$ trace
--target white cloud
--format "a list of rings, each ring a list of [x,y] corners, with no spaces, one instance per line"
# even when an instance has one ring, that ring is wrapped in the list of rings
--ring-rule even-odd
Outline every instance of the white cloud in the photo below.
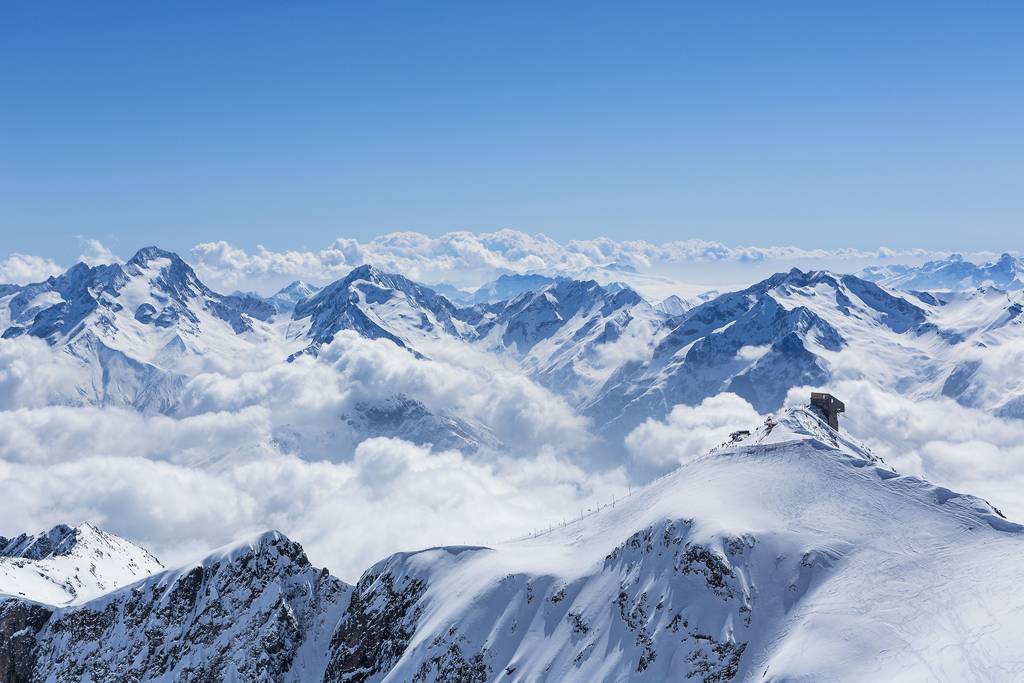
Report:
[[[27,335],[1,341],[0,346],[0,411],[26,407],[44,406],[56,402],[62,402],[60,398],[69,386],[74,386],[81,377],[81,366],[68,354],[55,354],[45,341]]]
[[[233,539],[266,528],[278,528],[303,543],[314,559],[349,579],[389,552],[444,543],[491,543],[523,533],[620,494],[627,484],[621,467],[592,473],[583,459],[589,439],[585,424],[563,401],[524,378],[498,370],[489,374],[481,367],[420,360],[392,344],[341,333],[317,360],[306,358],[265,368],[232,368],[233,375],[205,372],[189,384],[180,415],[147,415],[128,410],[85,406],[46,405],[53,399],[46,387],[67,388],[64,371],[79,372],[69,354],[55,353],[40,340],[6,340],[0,348],[0,491],[10,492],[0,499],[0,535],[39,530],[60,522],[88,520],[151,546],[167,563],[181,562]],[[432,411],[447,412],[489,424],[511,446],[500,453],[481,451],[470,456],[389,438],[345,441],[342,416],[358,402],[388,397],[397,391],[418,398]]]
[[[702,267],[713,265],[715,276],[731,283],[742,279],[739,273],[767,273],[796,265],[852,271],[869,264],[900,258],[913,263],[945,254],[922,249],[897,251],[886,248],[871,250],[847,249],[826,250],[784,246],[728,246],[718,242],[694,239],[657,244],[640,240],[618,241],[606,238],[558,242],[542,234],[532,235],[514,230],[502,230],[491,233],[452,232],[433,237],[412,231],[384,234],[364,243],[341,237],[319,251],[271,251],[261,246],[251,253],[224,241],[197,244],[192,250],[192,259],[199,274],[224,288],[249,287],[265,290],[298,278],[322,284],[342,276],[355,266],[367,263],[428,283],[446,281],[461,286],[476,286],[503,273],[542,272],[552,274],[571,274],[612,263],[631,266],[642,272],[669,273],[689,283]]]
[[[42,257],[17,253],[13,253],[0,262],[0,284],[17,284],[21,285],[45,280],[49,277],[59,274],[66,270],[50,259]]]
[[[567,516],[582,507],[620,495],[626,483],[621,470],[592,475],[551,453],[527,458],[476,458],[453,452],[438,452],[395,439],[374,439],[363,442],[350,463],[311,462],[292,456],[256,449],[250,456],[207,466],[196,465],[192,457],[167,456],[174,444],[159,445],[160,436],[169,434],[158,418],[140,418],[121,429],[124,436],[138,430],[154,432],[123,445],[114,442],[123,413],[100,409],[87,415],[47,407],[32,412],[49,414],[20,424],[20,429],[75,427],[75,422],[86,417],[108,437],[93,438],[69,450],[56,446],[46,460],[0,457],[0,485],[7,494],[0,500],[1,532],[10,534],[20,529],[37,530],[62,521],[88,520],[149,545],[167,563],[181,562],[235,538],[266,528],[278,528],[304,544],[314,561],[353,581],[369,564],[395,551],[440,544],[493,543]],[[218,429],[213,421],[205,444],[209,452],[234,448],[232,430]]]
[[[489,427],[511,454],[531,454],[550,449],[563,453],[580,452],[591,442],[586,422],[562,399],[519,374],[494,365],[485,366],[469,365],[476,357],[466,355],[467,364],[456,364],[457,358],[421,360],[387,340],[368,340],[350,331],[342,331],[315,359],[307,357],[232,376],[205,372],[188,383],[181,401],[181,415],[191,415],[261,406],[269,408],[275,437],[282,441],[301,438],[299,446],[309,455],[336,459],[347,456],[355,445],[344,441],[342,416],[351,414],[357,404],[380,401],[402,393],[421,402],[435,415],[455,415]]]
[[[78,237],[82,251],[77,260],[91,266],[103,265],[123,261],[98,240],[92,238]]]
[[[443,543],[488,543],[524,532],[621,492],[627,481],[621,467],[603,471],[600,459],[590,460],[589,425],[562,399],[494,360],[467,350],[426,349],[434,360],[425,362],[393,344],[343,332],[315,359],[303,357],[287,365],[276,348],[262,356],[218,360],[203,356],[201,371],[188,383],[178,414],[149,416],[111,408],[58,406],[62,391],[80,381],[83,369],[69,354],[55,353],[42,341],[25,337],[0,343],[0,501],[0,533],[9,534],[87,519],[148,544],[171,563],[251,532],[275,526],[305,544],[313,559],[351,580],[371,562],[393,551]],[[761,264],[772,269],[788,259],[817,260],[907,257],[907,252],[808,251],[789,247],[735,247],[695,240],[662,244],[602,239],[558,243],[544,236],[504,231],[485,234],[458,232],[435,237],[397,232],[363,243],[341,238],[320,251],[248,252],[221,241],[199,245],[192,252],[198,271],[223,289],[299,278],[324,283],[367,261],[424,281],[453,280],[476,284],[501,272],[572,272],[613,261],[651,270],[698,264]],[[982,495],[1020,520],[1024,515],[1024,422],[1001,420],[947,401],[918,401],[889,394],[867,383],[850,381],[834,387],[849,407],[842,425],[902,472],[923,475],[950,488]],[[661,472],[726,440],[729,433],[761,421],[750,404],[726,393],[692,407],[676,406],[664,421],[649,420],[629,434],[625,442],[636,472]],[[489,427],[507,449],[468,455],[394,438],[354,439],[343,421],[359,403],[384,399],[397,394],[411,395],[435,415],[454,415]],[[50,260],[15,254],[0,263],[0,280],[36,281],[61,269]],[[606,348],[600,360],[609,367],[644,354],[648,338],[628,335]],[[116,257],[98,241],[85,240],[82,258],[98,264]],[[765,351],[763,347],[745,347],[739,354],[748,360]],[[805,388],[791,394],[794,401],[806,400]],[[992,370],[1012,375],[1012,365]]]
[[[67,266],[63,266],[46,257],[17,253],[11,253],[8,257],[0,261],[0,284],[15,284],[22,285],[46,280],[49,276],[56,276],[66,271]],[[78,257],[77,261],[82,261],[91,266],[113,262],[121,260],[96,239],[79,238],[82,250],[82,254]]]
[[[594,270],[612,263],[631,267],[650,277],[661,276],[670,287],[658,286],[655,299],[674,293],[686,296],[712,287],[725,288],[795,266],[853,272],[868,265],[900,263],[916,264],[949,254],[925,249],[817,249],[792,246],[730,246],[714,241],[691,239],[657,243],[640,240],[587,239],[559,242],[542,234],[529,234],[512,229],[485,233],[460,231],[431,236],[415,232],[391,232],[364,242],[340,236],[322,249],[273,251],[259,245],[252,252],[222,240],[195,244],[188,258],[203,280],[221,291],[254,290],[268,294],[296,279],[322,285],[342,277],[357,265],[369,263],[425,283],[448,282],[461,287],[474,287],[505,273],[537,272],[556,275],[595,275]],[[26,283],[65,270],[51,259],[14,253],[0,263],[0,282]],[[96,239],[80,238],[83,249],[79,259],[93,265],[120,260]],[[965,256],[982,260],[996,256],[986,251]]]
[[[756,361],[765,355],[770,351],[771,347],[770,345],[762,345],[758,346],[752,345],[745,345],[738,350],[736,356],[737,359],[750,363]]]
[[[626,438],[626,445],[632,458],[639,463],[651,466],[663,471],[703,454],[713,447],[726,441],[730,433],[740,429],[750,429],[758,424],[761,418],[748,402],[733,393],[723,393],[706,399],[697,406],[676,405],[664,421],[649,419],[632,431]]]

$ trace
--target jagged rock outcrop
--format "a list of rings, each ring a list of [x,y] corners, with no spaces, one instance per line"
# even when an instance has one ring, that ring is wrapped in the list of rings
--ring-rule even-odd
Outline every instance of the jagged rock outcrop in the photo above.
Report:
[[[10,643],[9,649],[35,661],[30,681],[137,681],[170,680],[195,683],[211,681],[319,681],[326,663],[327,644],[346,604],[352,587],[310,565],[301,547],[277,532],[269,532],[252,540],[221,549],[196,564],[156,574],[135,584],[81,604],[54,610],[41,626],[42,614],[23,601],[9,601],[6,609],[11,623],[32,621],[33,639]]]

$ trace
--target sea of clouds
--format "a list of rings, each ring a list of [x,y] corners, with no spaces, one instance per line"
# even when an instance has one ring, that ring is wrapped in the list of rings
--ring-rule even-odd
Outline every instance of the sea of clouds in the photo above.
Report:
[[[143,542],[167,562],[186,561],[232,539],[273,527],[304,543],[313,559],[353,581],[369,564],[392,552],[437,544],[492,543],[574,515],[627,489],[628,481],[623,467],[591,467],[589,426],[565,401],[520,375],[470,358],[465,364],[418,359],[390,342],[341,333],[320,355],[248,369],[239,364],[200,372],[186,385],[179,408],[171,415],[144,415],[130,409],[76,405],[65,389],[81,381],[81,369],[69,354],[53,351],[41,340],[23,337],[0,345],[0,485],[7,494],[0,501],[1,533],[43,529],[57,523],[88,520],[117,533]],[[454,415],[488,425],[504,446],[467,454],[385,437],[353,442],[341,421],[359,403],[387,398],[396,392],[417,398],[433,413]]]
[[[306,545],[312,559],[351,581],[369,564],[393,552],[441,544],[491,544],[569,519],[724,442],[732,430],[755,427],[763,418],[746,401],[730,393],[712,397],[696,406],[676,406],[664,420],[648,420],[628,435],[620,464],[594,456],[588,424],[558,397],[512,372],[417,359],[390,343],[342,333],[320,356],[261,368],[201,373],[188,383],[180,409],[174,415],[143,415],[128,409],[52,404],[63,386],[74,379],[73,361],[33,338],[0,345],[0,511],[4,533],[39,530],[60,522],[90,521],[147,545],[168,563],[188,561],[225,542],[268,528],[277,528]],[[920,475],[952,489],[983,496],[1013,518],[1024,519],[1024,421],[999,419],[948,400],[917,401],[888,393],[866,381],[845,381],[831,388],[849,405],[841,426],[902,473]],[[338,435],[339,417],[360,402],[397,390],[415,397],[433,411],[464,415],[488,424],[507,447],[467,454],[385,437],[349,442]],[[808,387],[791,391],[790,404],[804,403]]]
[[[740,282],[796,266],[856,270],[868,264],[907,262],[915,263],[944,254],[926,250],[807,249],[790,246],[728,246],[719,242],[691,239],[657,244],[641,240],[622,241],[605,238],[560,242],[546,236],[508,229],[488,233],[452,232],[431,236],[415,232],[395,232],[364,242],[342,237],[317,251],[273,251],[259,246],[252,252],[224,241],[197,244],[190,254],[199,275],[226,288],[250,288],[261,291],[299,278],[319,285],[336,279],[365,262],[428,284],[447,283],[459,287],[474,287],[506,273],[535,273],[576,276],[611,264],[628,267],[642,273],[672,277],[681,283],[714,286]]]
[[[304,543],[313,561],[352,581],[373,562],[392,552],[442,544],[489,544],[569,519],[724,442],[733,430],[753,427],[764,417],[732,393],[709,398],[697,406],[676,406],[664,420],[648,420],[627,436],[617,463],[600,454],[589,425],[564,400],[484,354],[432,352],[432,361],[419,359],[388,342],[342,333],[319,356],[282,364],[283,353],[245,359],[202,359],[184,390],[179,408],[171,415],[143,415],[130,410],[79,405],[65,390],[82,379],[76,360],[33,338],[2,341],[0,352],[0,535],[86,520],[147,545],[168,564],[187,561],[233,539],[273,527]],[[221,241],[196,246],[190,258],[201,276],[224,290],[301,279],[324,283],[367,261],[421,280],[476,284],[503,272],[572,272],[614,262],[653,272],[673,264],[777,268],[789,259],[834,259],[931,258],[933,252],[811,252],[789,248],[731,248],[712,242],[686,241],[663,245],[596,240],[559,243],[542,236],[503,231],[489,234],[453,233],[437,237],[401,232],[370,241],[338,240],[320,252],[248,252]],[[998,418],[947,400],[915,400],[887,392],[864,380],[846,380],[831,387],[849,406],[841,425],[902,473],[919,475],[952,489],[985,497],[1015,520],[1024,520],[1024,421]],[[341,418],[359,404],[397,394],[412,396],[434,414],[455,416],[488,426],[503,446],[468,454],[386,437],[354,441],[340,428]],[[30,282],[64,270],[48,259],[15,254],[0,263],[0,281]],[[117,258],[103,244],[83,240],[81,261],[106,263]],[[792,404],[805,401],[808,387],[790,392]]]

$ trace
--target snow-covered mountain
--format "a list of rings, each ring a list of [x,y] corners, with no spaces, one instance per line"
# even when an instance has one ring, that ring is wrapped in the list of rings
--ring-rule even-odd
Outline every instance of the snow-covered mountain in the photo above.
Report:
[[[605,381],[621,360],[622,355],[649,343],[664,318],[631,289],[604,287],[593,281],[568,280],[562,279],[539,290],[526,292],[509,301],[479,307],[461,315],[473,327],[472,336],[476,344],[490,351],[511,355],[531,378],[576,403],[583,401]]]
[[[945,259],[930,261],[920,266],[875,266],[864,269],[861,273],[861,277],[895,289],[937,291],[959,291],[975,289],[981,287],[992,287],[1012,291],[1024,289],[1024,259],[1005,253],[997,260],[983,264],[976,264],[966,260],[959,254],[953,254]]]
[[[995,367],[1003,365],[1023,331],[1016,319],[1020,295],[991,290],[960,294],[932,295],[894,292],[854,276],[794,270],[776,275],[739,292],[723,294],[670,320],[647,357],[622,364],[584,409],[607,434],[620,437],[647,418],[664,416],[675,404],[693,405],[725,391],[738,394],[763,413],[779,409],[790,387],[824,386],[836,378],[864,378],[897,393],[924,398],[950,395],[966,405],[1013,415],[1024,389],[1019,377],[999,375]]]
[[[133,407],[146,412],[165,412],[173,408],[187,375],[184,369],[194,358],[241,355],[270,334],[265,323],[275,314],[272,306],[255,295],[222,295],[210,290],[178,255],[153,247],[145,247],[125,263],[91,267],[81,262],[60,276],[25,286],[7,288],[0,299],[0,322],[5,340],[25,336],[38,337],[75,360],[80,377],[64,394],[64,402]]]
[[[339,631],[325,680],[600,681],[651,680],[1011,680],[1024,674],[1024,658],[1016,644],[1024,601],[1016,587],[1024,577],[1022,526],[1006,521],[985,502],[897,474],[858,445],[834,433],[814,414],[801,408],[763,426],[752,435],[689,464],[614,506],[541,536],[489,548],[457,547],[398,554],[374,566],[359,582]],[[366,625],[390,635],[386,647],[357,638]]]
[[[55,605],[82,601],[137,580],[163,568],[159,561],[144,549],[124,539],[103,531],[88,523],[74,527],[58,525],[47,531],[32,535],[24,533],[12,539],[0,537],[0,596],[14,596]]]
[[[367,338],[389,340],[400,346],[415,350],[418,341],[425,338],[436,339],[443,334],[459,336],[459,325],[455,317],[457,310],[453,304],[430,289],[413,282],[401,275],[385,273],[369,264],[354,269],[344,278],[325,287],[311,297],[296,304],[287,334],[290,339],[309,340],[304,352],[315,353],[319,347],[332,341],[340,330],[352,330]]]
[[[830,429],[817,412],[796,407],[609,506],[546,533],[489,547],[456,546],[398,553],[368,568],[354,588],[309,565],[301,547],[274,531],[222,549],[199,562],[162,572],[75,606],[55,607],[18,598],[0,602],[0,670],[9,681],[158,680],[345,681],[455,681],[1016,680],[1024,676],[1024,656],[1017,641],[1024,624],[1024,529],[981,500],[899,474],[851,439]]]
[[[195,336],[217,321],[226,325],[236,334],[252,331],[254,320],[266,320],[274,314],[272,308],[253,295],[218,295],[203,284],[189,265],[175,254],[151,246],[140,250],[124,264],[113,264],[90,267],[82,262],[74,266],[63,275],[8,291],[3,306],[10,315],[3,336],[9,338],[25,334],[45,339],[51,344],[68,343],[90,332],[116,347],[131,344],[145,338],[141,327],[129,328],[127,322],[132,319],[141,326]],[[135,344],[130,350],[139,351]]]
[[[266,301],[272,305],[277,313],[289,313],[294,310],[296,305],[318,292],[320,288],[316,286],[302,281],[296,280],[266,299]]]
[[[144,412],[176,413],[184,389],[201,373],[229,368],[267,369],[302,356],[315,357],[343,331],[397,345],[420,362],[473,358],[516,373],[560,397],[591,422],[613,451],[621,448],[623,437],[646,419],[663,417],[677,404],[694,405],[723,391],[737,393],[763,413],[779,408],[790,388],[807,385],[823,386],[836,379],[865,378],[886,389],[919,398],[950,397],[964,405],[1009,417],[1024,417],[1024,381],[1001,369],[1024,355],[1019,314],[1023,290],[977,288],[963,292],[927,293],[896,290],[851,275],[791,270],[735,292],[663,299],[656,307],[621,283],[511,275],[483,288],[482,303],[463,306],[403,276],[365,265],[319,290],[297,281],[272,297],[218,294],[202,283],[191,268],[176,255],[149,246],[123,264],[93,267],[78,264],[62,275],[37,284],[0,287],[0,344],[15,343],[21,336],[44,339],[74,367],[73,378],[52,397],[52,403],[128,406]],[[411,389],[375,393],[338,412],[322,440],[349,452],[363,437],[392,436],[467,451],[498,447],[494,424],[430,403]],[[302,431],[284,426],[273,437],[281,443],[298,443]],[[526,289],[507,300],[491,301],[492,297]],[[994,272],[1013,260],[1008,257],[988,269]]]
[[[537,291],[568,278],[554,278],[538,274],[507,274],[499,276],[496,280],[483,285],[473,293],[469,303],[494,303],[513,299],[524,293]]]
[[[669,316],[674,317],[680,316],[699,305],[720,296],[721,292],[714,290],[710,290],[696,296],[684,298],[674,294],[667,297],[655,306],[657,310]]]
[[[18,600],[0,602],[0,642],[0,674],[6,674],[5,681],[191,681],[320,681],[327,662],[329,640],[348,602],[351,586],[310,565],[301,547],[277,532],[267,532],[254,538],[219,549],[198,562],[156,574],[118,590],[75,606],[54,608]]]

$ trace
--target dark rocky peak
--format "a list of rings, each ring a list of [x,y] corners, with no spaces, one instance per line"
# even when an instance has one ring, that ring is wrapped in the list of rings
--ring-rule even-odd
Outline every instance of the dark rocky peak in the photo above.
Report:
[[[904,298],[893,294],[874,283],[852,275],[837,275],[828,271],[804,271],[794,268],[785,273],[778,273],[739,292],[726,294],[694,308],[684,318],[679,328],[697,331],[714,324],[724,324],[735,314],[753,306],[755,301],[774,291],[787,295],[824,285],[834,291],[836,309],[850,316],[855,305],[850,295],[857,297],[867,307],[881,314],[882,323],[899,333],[904,332],[924,323],[927,317],[925,311]]]
[[[327,643],[348,602],[351,587],[322,570],[311,566],[301,546],[277,531],[269,531],[248,540],[223,547],[197,562],[162,572],[89,601],[54,612],[45,624],[34,624],[31,635],[17,653],[34,668],[32,680],[72,681],[93,680],[259,681],[322,680]],[[0,638],[0,655],[5,654]]]
[[[126,263],[129,265],[138,265],[146,268],[152,261],[159,260],[168,260],[174,262],[183,262],[177,254],[160,248],[156,246],[146,246],[139,249]]]
[[[23,533],[11,539],[0,538],[0,557],[15,557],[33,560],[39,560],[50,556],[67,554],[74,545],[77,539],[77,530],[65,524],[59,524],[46,531],[32,535]]]
[[[199,296],[213,296],[214,294],[198,277],[192,268],[176,254],[153,246],[141,248],[125,265],[124,270],[129,277],[141,276],[158,267],[159,271],[155,277],[151,277],[151,282],[165,293],[180,301]]]
[[[364,337],[389,339],[400,346],[407,347],[406,343],[388,327],[388,323],[364,309],[391,301],[394,296],[404,296],[413,308],[419,309],[419,328],[430,332],[435,326],[431,318],[449,334],[458,335],[452,319],[459,312],[452,303],[429,288],[418,284],[400,275],[386,273],[373,266],[366,264],[353,269],[346,277],[328,285],[312,296],[299,302],[295,307],[292,316],[293,320],[312,319],[309,335],[314,345],[306,351],[315,353],[315,347],[330,342],[336,333],[346,329],[355,331]]]
[[[557,311],[559,315],[566,319],[571,317],[582,310],[588,310],[598,303],[602,304],[602,311],[606,314],[620,307],[637,303],[643,300],[635,291],[627,288],[620,288],[610,291],[593,280],[579,280],[561,279],[537,291],[526,292],[509,302],[510,313],[517,314],[524,311],[549,308]]]
[[[797,268],[793,268],[776,284],[771,288],[809,288],[824,284],[834,287],[839,287],[836,276],[828,271],[802,271]]]
[[[417,303],[436,311],[452,312],[455,308],[449,301],[429,288],[412,281],[402,275],[387,273],[369,264],[364,264],[352,270],[345,278],[336,281],[319,290],[315,295],[299,303],[296,307],[294,317],[298,319],[306,316],[329,301],[341,298],[354,302],[357,300],[354,290],[359,289],[366,297],[369,303],[379,303],[388,299],[393,291],[401,292]]]

